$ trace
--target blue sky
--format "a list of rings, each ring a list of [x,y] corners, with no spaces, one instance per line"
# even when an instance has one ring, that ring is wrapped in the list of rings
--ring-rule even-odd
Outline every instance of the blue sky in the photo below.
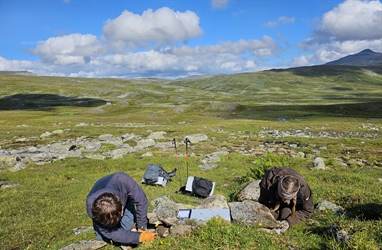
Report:
[[[259,71],[274,68],[286,68],[322,64],[367,49],[382,53],[382,5],[380,0],[367,1],[355,0],[298,0],[294,1],[282,0],[167,0],[123,0],[0,0],[0,70],[14,71],[27,70],[39,75],[83,77],[153,77],[174,78],[205,74],[228,74]]]

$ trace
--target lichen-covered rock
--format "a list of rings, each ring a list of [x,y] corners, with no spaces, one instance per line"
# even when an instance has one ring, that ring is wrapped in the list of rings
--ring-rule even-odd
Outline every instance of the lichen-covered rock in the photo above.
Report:
[[[267,228],[276,228],[280,226],[280,222],[276,221],[272,215],[267,207],[259,203],[254,201],[245,200],[242,202],[233,202],[229,203],[231,211],[231,215],[233,222],[243,223],[255,226],[259,226],[260,222],[262,227]]]
[[[221,195],[215,195],[213,196],[207,197],[207,198],[203,200],[201,204],[195,207],[195,208],[200,209],[228,209],[229,207],[227,201],[225,197]]]
[[[323,200],[316,206],[315,210],[318,211],[332,210],[334,212],[339,215],[343,214],[345,211],[346,210],[342,207],[334,204],[328,201],[324,200]]]
[[[248,185],[242,189],[237,196],[237,199],[240,201],[249,200],[258,201],[258,199],[260,195],[260,191],[259,182],[260,184],[261,180],[255,180],[251,182]]]
[[[183,138],[183,141],[187,140],[185,139],[187,138],[189,139],[191,143],[196,143],[206,141],[208,140],[208,136],[205,134],[191,134],[193,135],[188,135]]]
[[[155,209],[154,207],[153,213],[155,213],[159,220],[163,222],[165,224],[169,226],[173,225],[177,220],[177,217],[179,208],[177,204],[169,199],[163,199],[163,202],[159,203]]]
[[[107,243],[102,241],[90,240],[91,241],[84,240],[80,240],[82,241],[77,242],[65,247],[60,249],[61,250],[95,250],[104,247]]]

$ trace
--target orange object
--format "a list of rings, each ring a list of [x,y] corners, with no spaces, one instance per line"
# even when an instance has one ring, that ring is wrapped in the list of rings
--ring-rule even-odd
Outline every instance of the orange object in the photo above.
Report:
[[[143,242],[154,240],[157,238],[157,234],[156,233],[148,232],[141,230],[144,232],[141,232],[140,240],[138,241]]]

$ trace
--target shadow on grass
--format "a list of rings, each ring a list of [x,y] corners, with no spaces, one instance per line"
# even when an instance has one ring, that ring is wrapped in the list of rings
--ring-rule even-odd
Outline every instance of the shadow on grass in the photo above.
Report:
[[[345,117],[360,118],[382,118],[382,99],[375,99],[363,102],[338,104],[324,105],[326,104],[318,105],[274,105],[252,106],[240,106],[236,109],[234,114],[230,114],[224,117],[227,119],[236,119],[240,118],[253,119],[278,119],[283,118],[283,120],[294,119],[308,117],[340,117],[347,118]]]
[[[106,104],[105,100],[93,98],[82,98],[68,97],[62,96],[55,94],[16,94],[14,95],[6,96],[0,99],[0,110],[24,110],[26,109],[31,110],[35,110],[43,108],[45,109],[49,109],[55,106],[66,106],[89,107],[95,107],[100,106]]]
[[[348,217],[364,221],[378,220],[382,220],[382,204],[372,203],[367,203],[365,204],[355,204],[348,208],[346,208],[346,214]]]

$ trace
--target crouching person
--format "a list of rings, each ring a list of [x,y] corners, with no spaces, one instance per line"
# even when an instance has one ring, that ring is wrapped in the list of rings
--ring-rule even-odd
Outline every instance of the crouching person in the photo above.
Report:
[[[91,189],[86,199],[86,207],[87,213],[92,220],[95,233],[98,240],[107,242],[113,244],[125,246],[127,245],[134,246],[144,242],[156,239],[156,233],[146,231],[148,223],[147,217],[148,205],[147,197],[141,187],[128,175],[122,172],[117,172],[104,177],[98,180]],[[136,224],[137,231],[131,231]]]
[[[311,190],[307,183],[299,173],[295,170],[283,167],[274,167],[266,171],[266,172],[260,183],[260,194],[258,202],[268,207],[275,219],[281,222],[280,232],[285,232],[287,229],[295,224],[308,218],[314,213],[314,207]]]

